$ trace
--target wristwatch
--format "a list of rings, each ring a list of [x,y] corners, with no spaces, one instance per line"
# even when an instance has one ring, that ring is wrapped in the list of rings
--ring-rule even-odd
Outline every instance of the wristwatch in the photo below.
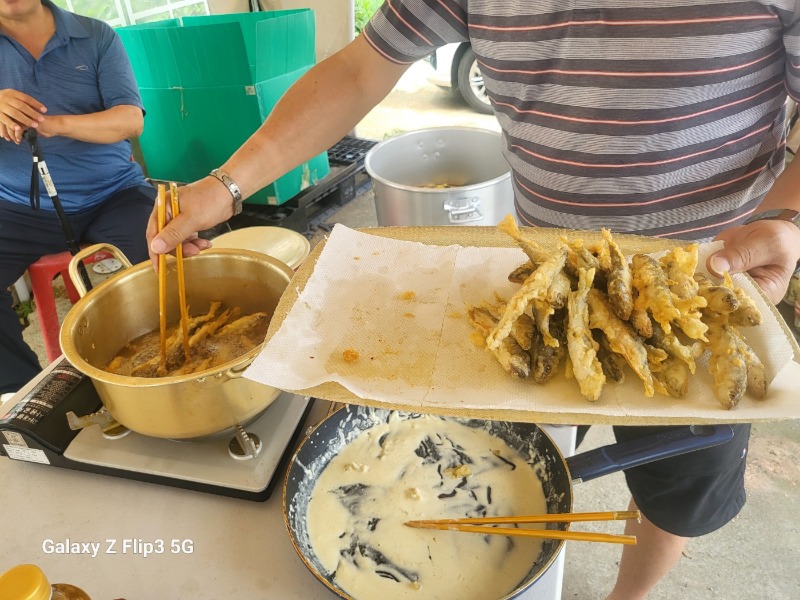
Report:
[[[235,183],[227,173],[221,169],[217,168],[211,171],[210,175],[214,177],[227,187],[233,198],[233,216],[237,215],[241,213],[243,200],[239,186]]]
[[[756,221],[765,220],[782,220],[790,222],[800,228],[800,212],[790,209],[775,209],[757,213],[745,221],[744,224],[748,224]]]

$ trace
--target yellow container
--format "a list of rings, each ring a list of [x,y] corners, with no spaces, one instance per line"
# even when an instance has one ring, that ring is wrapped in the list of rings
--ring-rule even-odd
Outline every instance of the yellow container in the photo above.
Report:
[[[14,567],[0,576],[0,600],[91,600],[83,590],[68,584],[50,584],[45,574],[38,566],[31,564],[22,564]]]
[[[0,600],[50,600],[52,592],[51,586],[42,570],[34,564],[24,564],[14,567],[0,576]]]

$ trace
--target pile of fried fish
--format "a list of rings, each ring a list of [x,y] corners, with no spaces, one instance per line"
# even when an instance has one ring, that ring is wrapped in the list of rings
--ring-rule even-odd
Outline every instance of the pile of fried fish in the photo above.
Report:
[[[227,363],[238,358],[263,342],[270,320],[269,313],[257,312],[242,316],[240,307],[225,307],[220,301],[211,301],[209,312],[188,318],[188,338],[189,356],[185,356],[182,331],[179,323],[169,328],[166,343],[166,361],[162,363],[160,351],[160,330],[156,329],[127,343],[105,367],[105,371],[120,375],[150,378],[192,374]]]
[[[592,402],[598,400],[607,381],[623,382],[628,366],[643,383],[645,396],[651,397],[656,393],[679,398],[687,394],[689,376],[696,371],[698,359],[708,351],[708,368],[713,377],[713,393],[723,407],[730,409],[736,406],[748,388],[755,398],[764,398],[767,387],[764,365],[746,341],[739,328],[759,325],[762,317],[753,300],[726,275],[718,284],[697,271],[699,245],[693,244],[672,249],[657,259],[641,253],[626,258],[608,230],[602,230],[602,241],[591,246],[580,239],[562,239],[557,251],[549,251],[523,235],[510,214],[497,228],[511,236],[529,258],[509,275],[509,281],[522,284],[509,300],[498,295],[475,306],[468,306],[467,315],[479,338],[507,372],[518,378],[544,383],[554,377],[562,364],[567,376],[576,379],[582,395]]]

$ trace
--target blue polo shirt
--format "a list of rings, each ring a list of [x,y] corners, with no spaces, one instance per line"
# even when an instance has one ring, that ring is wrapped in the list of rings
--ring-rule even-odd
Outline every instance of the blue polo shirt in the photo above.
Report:
[[[46,115],[86,114],[102,111],[118,105],[131,105],[143,107],[130,63],[119,36],[105,23],[62,10],[47,0],[42,3],[51,10],[55,19],[56,31],[37,61],[16,41],[0,33],[0,89],[15,89],[36,99],[48,108]],[[58,136],[50,138],[39,137],[42,152],[65,212],[75,213],[100,203],[119,191],[146,183],[141,168],[131,160],[131,147],[127,140],[112,144],[93,144]],[[24,141],[19,145],[0,139],[0,199],[28,205],[32,160],[30,146]],[[41,208],[55,210],[41,183]]]

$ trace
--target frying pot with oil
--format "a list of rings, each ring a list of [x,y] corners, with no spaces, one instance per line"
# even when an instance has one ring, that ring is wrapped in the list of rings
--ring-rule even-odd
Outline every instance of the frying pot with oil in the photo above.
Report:
[[[242,374],[260,351],[261,345],[224,364],[195,373],[155,378],[125,376],[106,372],[103,368],[129,342],[145,334],[159,329],[158,277],[148,261],[127,268],[90,291],[83,296],[70,310],[63,323],[60,336],[62,350],[71,364],[91,379],[105,408],[119,423],[140,434],[162,438],[189,439],[207,436],[249,421],[263,412],[279,396],[280,390],[243,378]],[[239,307],[243,315],[261,311],[272,315],[294,272],[284,263],[258,252],[222,249],[206,251],[184,261],[186,296],[190,315],[206,314],[212,301],[220,301],[227,307]],[[167,323],[178,323],[180,315],[174,259],[169,258],[168,267]],[[109,251],[130,266],[128,261],[115,247],[101,244],[87,248],[73,258],[71,269],[82,258],[101,250]]]

